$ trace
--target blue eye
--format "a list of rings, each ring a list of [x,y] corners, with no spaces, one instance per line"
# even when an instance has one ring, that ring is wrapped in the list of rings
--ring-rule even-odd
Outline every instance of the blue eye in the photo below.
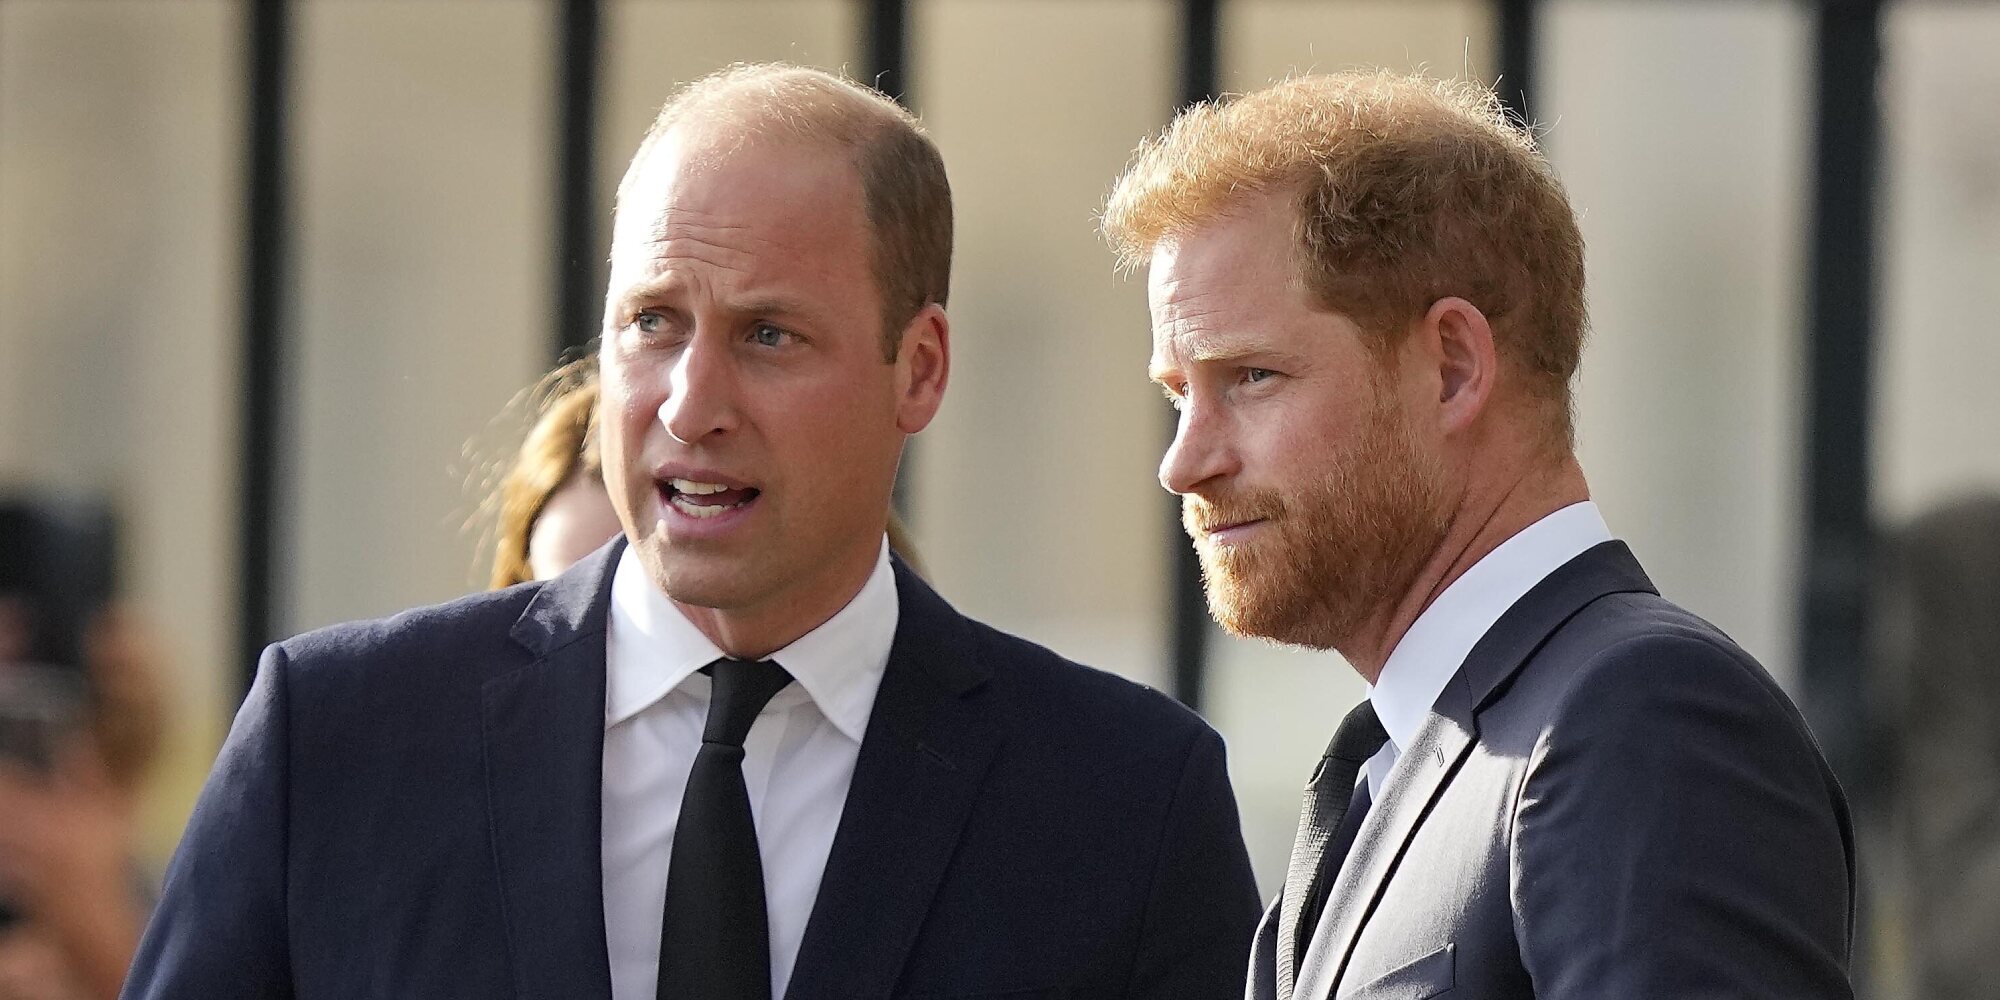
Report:
[[[766,323],[760,323],[753,327],[752,338],[759,345],[769,347],[777,347],[782,345],[787,334],[779,328]]]
[[[656,312],[646,311],[638,314],[633,321],[633,326],[643,333],[659,333],[664,327],[665,317]]]
[[[1264,381],[1278,374],[1272,370],[1257,368],[1246,368],[1244,374],[1244,381],[1252,383],[1256,383]]]

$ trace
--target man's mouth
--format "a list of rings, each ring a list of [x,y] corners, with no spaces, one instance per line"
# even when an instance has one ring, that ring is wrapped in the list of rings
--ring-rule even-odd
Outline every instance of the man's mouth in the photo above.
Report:
[[[1229,541],[1241,536],[1246,530],[1265,523],[1266,518],[1253,518],[1244,520],[1220,522],[1204,526],[1202,536],[1215,541]]]
[[[755,501],[761,492],[756,488],[678,478],[670,478],[659,481],[658,486],[663,503],[686,516],[699,519],[718,517],[732,510],[746,506]]]
[[[1248,530],[1272,520],[1281,513],[1275,503],[1257,502],[1252,498],[1224,505],[1188,497],[1183,504],[1183,526],[1191,538],[1197,541],[1227,542],[1246,534]]]

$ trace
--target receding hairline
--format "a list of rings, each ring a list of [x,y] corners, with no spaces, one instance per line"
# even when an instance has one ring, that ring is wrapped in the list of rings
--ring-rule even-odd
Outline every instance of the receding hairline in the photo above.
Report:
[[[833,73],[809,67],[768,64],[737,64],[686,85],[665,103],[635,152],[618,189],[621,203],[633,176],[668,136],[676,132],[699,135],[705,142],[698,148],[707,155],[723,155],[759,140],[776,138],[796,141],[846,153],[857,166],[871,142],[899,126],[927,135],[916,117],[886,97]]]

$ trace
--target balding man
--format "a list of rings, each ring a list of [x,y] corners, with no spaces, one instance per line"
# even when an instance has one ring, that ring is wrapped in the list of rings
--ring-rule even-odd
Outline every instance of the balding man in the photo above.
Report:
[[[694,84],[666,105],[620,186],[601,362],[603,474],[625,534],[556,579],[296,638],[271,647],[193,816],[125,995],[132,998],[331,997],[736,1000],[921,997],[1216,997],[1236,989],[1258,909],[1218,736],[1172,700],[964,618],[887,552],[883,533],[902,444],[932,419],[947,385],[951,206],[941,157],[914,119],[881,95],[817,71],[766,65],[731,70]]]
[[[1662,598],[1595,508],[1573,447],[1571,390],[1585,329],[1583,247],[1574,215],[1551,169],[1486,88],[1384,73],[1304,77],[1186,114],[1140,151],[1110,200],[1106,227],[1128,264],[1149,267],[1153,374],[1179,412],[1178,431],[1160,469],[1200,553],[1212,611],[1230,631],[1340,653],[1371,687],[1368,698],[1343,715],[1309,784],[1287,879],[1256,940],[1249,998],[1845,998],[1854,901],[1853,838],[1845,800],[1798,712],[1757,661],[1713,626]]]

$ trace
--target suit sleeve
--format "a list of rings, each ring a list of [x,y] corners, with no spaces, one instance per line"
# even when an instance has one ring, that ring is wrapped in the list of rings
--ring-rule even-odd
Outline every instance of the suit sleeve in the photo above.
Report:
[[[161,899],[140,943],[121,1000],[225,1000],[232,998],[279,1000],[292,997],[286,922],[287,786],[287,708],[284,651],[274,645],[264,652],[253,686],[241,708],[196,805],[165,878]]]
[[[1511,879],[1517,934],[1537,997],[1563,1000],[1610,997],[1852,998],[1847,971],[1852,923],[1852,839],[1844,802],[1802,722],[1764,674],[1735,650],[1703,637],[1666,635],[1637,639],[1612,648],[1579,672],[1534,748],[1516,812]]]
[[[1250,947],[1261,907],[1227,773],[1222,739],[1204,725],[1187,756],[1168,812],[1127,996],[1163,1000],[1205,1000],[1242,994]]]

